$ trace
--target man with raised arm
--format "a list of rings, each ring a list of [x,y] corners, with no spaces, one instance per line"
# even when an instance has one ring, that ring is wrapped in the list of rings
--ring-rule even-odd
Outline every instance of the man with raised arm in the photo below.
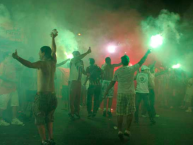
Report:
[[[55,30],[54,29],[55,33],[53,31],[51,35],[52,39],[52,50],[49,46],[45,46],[41,47],[39,53],[40,61],[39,61],[32,63],[18,56],[17,51],[17,49],[12,55],[14,59],[15,59],[25,66],[29,68],[32,68],[37,69],[37,94],[34,101],[33,110],[35,118],[35,122],[38,128],[38,130],[42,140],[42,145],[54,145],[55,143],[53,139],[53,130],[54,112],[57,106],[57,99],[55,94],[54,81],[54,76],[56,68],[57,59],[56,58],[56,49],[55,38],[57,35],[57,31]],[[49,140],[46,140],[45,125],[46,124],[48,130]]]
[[[118,67],[122,65],[122,63],[116,64],[111,64],[111,59],[110,57],[106,57],[105,60],[105,64],[103,64],[101,68],[102,68],[103,72],[102,90],[102,95],[103,97],[106,90],[113,78],[114,72],[115,67]],[[114,93],[114,88],[112,88],[107,95],[106,99],[105,97],[104,99],[104,103],[103,116],[106,117],[106,112],[109,118],[110,117],[112,116],[111,110],[112,104]]]
[[[122,130],[123,118],[125,115],[127,124],[126,128],[125,133],[126,136],[130,136],[130,128],[135,110],[135,97],[134,78],[134,74],[145,61],[150,52],[150,50],[147,51],[147,52],[141,60],[136,64],[132,66],[128,66],[128,65],[130,61],[128,56],[126,55],[122,56],[121,59],[121,60],[123,67],[119,68],[115,73],[113,79],[107,89],[104,95],[105,98],[109,91],[112,87],[113,87],[117,80],[118,84],[117,105],[116,109],[118,126],[118,135],[120,139],[123,139],[123,134]]]
[[[71,119],[71,120],[75,120],[74,115],[79,118],[80,118],[79,111],[80,113],[80,106],[81,88],[81,82],[82,74],[85,74],[86,76],[86,73],[84,69],[84,64],[82,60],[84,57],[90,53],[91,53],[91,48],[89,47],[88,51],[86,53],[82,54],[81,55],[79,51],[75,51],[71,54],[73,54],[73,57],[70,62],[70,75],[69,79],[70,93],[70,111],[69,115]]]

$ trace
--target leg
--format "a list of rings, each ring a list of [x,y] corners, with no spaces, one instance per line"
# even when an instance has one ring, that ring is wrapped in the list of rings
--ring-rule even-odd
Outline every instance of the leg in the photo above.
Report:
[[[126,122],[126,126],[127,124],[126,129],[128,131],[130,131],[131,124],[133,119],[133,114],[129,114],[131,115],[127,115]]]
[[[143,101],[141,106],[142,112],[142,118],[144,115],[144,118],[147,112],[146,108],[144,104],[144,103]]]
[[[75,114],[79,116],[80,109],[80,105],[81,91],[81,82],[78,81],[77,83],[76,92],[75,100],[74,104],[75,108]]]
[[[150,92],[149,97],[150,103],[150,107],[153,117],[156,115],[155,106],[155,93],[153,89],[151,89]]]
[[[12,119],[18,118],[17,117],[17,106],[13,106],[12,109]]]
[[[93,113],[96,114],[98,110],[99,106],[99,99],[101,91],[101,86],[96,86],[96,87],[94,91],[94,106]]]
[[[123,120],[123,115],[118,115],[117,117],[118,131],[121,132],[122,132],[122,128]]]
[[[72,81],[70,85],[70,111],[71,115],[74,115],[75,106],[74,105],[76,93],[76,82]]]
[[[92,106],[92,102],[93,90],[93,86],[89,86],[87,96],[87,108],[88,114],[91,114]]]
[[[37,125],[40,136],[42,140],[43,141],[47,140],[46,139],[45,126],[43,125],[38,125],[38,127]]]
[[[135,122],[138,123],[139,119],[138,115],[139,111],[139,107],[142,97],[141,99],[141,94],[139,93],[136,94],[135,104],[136,108],[135,117]]]
[[[108,111],[112,111],[111,110],[113,98],[109,98],[108,103]]]

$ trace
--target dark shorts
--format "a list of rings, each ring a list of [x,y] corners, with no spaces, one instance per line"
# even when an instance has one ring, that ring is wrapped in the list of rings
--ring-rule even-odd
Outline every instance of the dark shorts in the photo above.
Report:
[[[35,124],[38,125],[42,125],[46,124],[50,122],[54,122],[54,112],[57,106],[57,99],[55,93],[37,93],[37,96],[36,94],[33,106],[33,111],[35,118]]]

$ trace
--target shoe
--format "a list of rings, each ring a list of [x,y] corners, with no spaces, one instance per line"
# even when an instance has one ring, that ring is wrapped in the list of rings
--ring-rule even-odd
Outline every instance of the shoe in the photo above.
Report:
[[[75,113],[75,116],[79,119],[80,119],[80,115],[77,113]]]
[[[44,141],[40,144],[43,145],[49,145],[51,144],[47,141]]]
[[[96,113],[93,113],[92,115],[93,119],[96,115]]]
[[[131,131],[125,130],[124,135],[128,137],[130,137],[131,133],[129,132]]]
[[[92,117],[92,113],[89,113],[88,116],[88,118],[91,118]]]
[[[188,109],[184,112],[191,113],[193,111],[190,109]]]
[[[112,114],[109,110],[107,114],[108,114],[108,117],[112,117]]]
[[[4,121],[4,120],[0,120],[0,126],[9,126],[11,124]]]
[[[156,122],[153,118],[151,120],[150,118],[151,124],[155,124]]]
[[[74,115],[73,115],[70,113],[68,114],[70,118],[72,121],[75,120]]]
[[[103,117],[106,117],[106,111],[107,110],[103,111]]]
[[[155,117],[158,118],[161,116],[156,114]]]
[[[122,142],[123,139],[124,141],[124,136],[122,132],[120,131],[119,130],[118,136]]]
[[[47,141],[49,142],[49,145],[55,145],[56,144],[54,140],[52,139]]]
[[[20,121],[20,120],[16,118],[12,120],[11,124],[14,125],[24,125],[23,122]]]
[[[148,117],[145,115],[144,115],[140,115],[144,118]]]

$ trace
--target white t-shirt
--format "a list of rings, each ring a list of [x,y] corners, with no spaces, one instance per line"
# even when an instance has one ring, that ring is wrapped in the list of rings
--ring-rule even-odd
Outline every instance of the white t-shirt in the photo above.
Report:
[[[136,92],[139,93],[149,93],[148,82],[148,74],[146,73],[139,73],[138,72],[137,77],[136,81],[137,79],[137,83]]]
[[[117,81],[118,83],[118,93],[131,94],[135,94],[134,80],[134,76],[135,70],[136,72],[139,68],[140,67],[139,64],[137,64],[133,66],[125,66],[121,67],[115,71],[115,72],[114,76],[113,81]]]
[[[69,81],[77,80],[75,81],[79,80],[80,82],[82,77],[82,72],[84,68],[84,65],[82,60],[81,60],[77,62],[76,62],[72,60],[70,63],[70,72]]]

